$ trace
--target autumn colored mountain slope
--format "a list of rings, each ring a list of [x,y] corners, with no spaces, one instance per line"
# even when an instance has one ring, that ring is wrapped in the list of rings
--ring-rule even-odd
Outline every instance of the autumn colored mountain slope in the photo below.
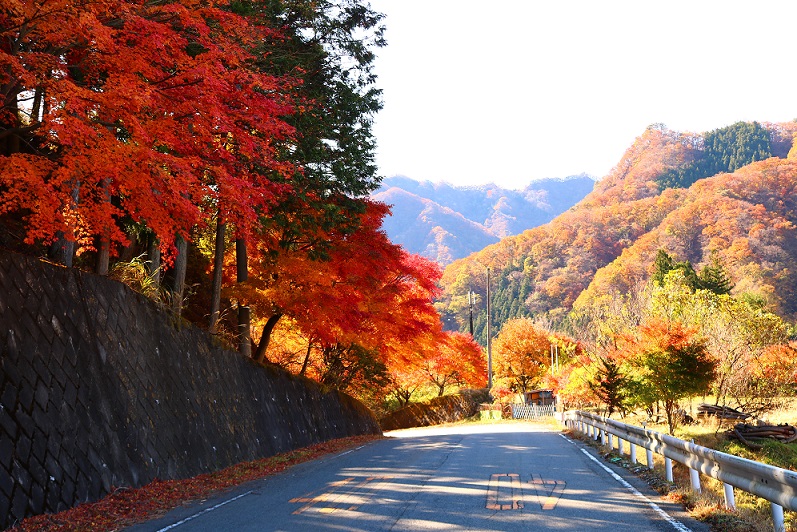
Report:
[[[733,293],[758,298],[791,319],[797,312],[794,289],[797,260],[797,243],[795,197],[797,182],[797,155],[791,147],[797,123],[759,125],[769,138],[768,149],[772,157],[739,167],[735,172],[701,178],[688,188],[668,188],[661,178],[683,168],[693,168],[708,157],[703,135],[678,133],[661,126],[650,126],[626,152],[622,160],[581,203],[545,225],[506,239],[446,268],[442,281],[445,293],[439,305],[446,316],[466,325],[468,289],[473,289],[481,300],[485,294],[486,267],[493,269],[493,325],[496,331],[506,319],[521,316],[546,317],[555,324],[566,325],[574,305],[583,310],[600,296],[626,293],[639,282],[647,279],[658,249],[664,249],[680,261],[690,261],[696,269],[717,259],[726,269],[735,287]],[[486,315],[475,313],[475,335],[484,337]],[[734,139],[743,145],[747,126],[736,125],[738,132]]]

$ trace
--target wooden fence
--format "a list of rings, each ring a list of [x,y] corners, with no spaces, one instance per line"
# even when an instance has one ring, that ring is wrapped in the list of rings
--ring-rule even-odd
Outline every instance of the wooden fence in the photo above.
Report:
[[[555,405],[512,404],[511,406],[512,410],[512,417],[515,419],[540,419],[546,417],[553,417],[555,414]]]

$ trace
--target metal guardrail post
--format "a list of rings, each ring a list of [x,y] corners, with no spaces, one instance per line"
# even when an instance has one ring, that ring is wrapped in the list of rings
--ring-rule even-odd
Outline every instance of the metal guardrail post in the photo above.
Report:
[[[617,451],[620,456],[624,455],[623,454],[623,441],[618,435],[617,440]]]
[[[734,510],[736,509],[735,502],[734,489],[732,485],[725,483],[723,483],[725,502],[726,508]]]
[[[608,433],[607,436],[608,443],[608,447],[609,447],[611,451],[614,447],[613,442],[613,435],[610,433]]]
[[[654,464],[653,453],[651,449],[646,449],[646,453],[647,465],[649,470],[653,470],[654,468]]]
[[[636,465],[637,461],[636,452],[636,446],[634,443],[630,442],[629,443],[630,460],[632,464]]]
[[[665,457],[665,472],[666,480],[669,482],[673,482],[672,459],[668,457]]]
[[[605,446],[606,444],[606,440],[607,434],[606,430],[601,429],[600,432],[601,441],[601,445]]]
[[[700,482],[699,473],[697,470],[691,468],[689,469],[690,475],[690,480],[691,486],[694,491],[698,493],[702,493],[702,490]]]
[[[702,491],[700,482],[699,473],[697,470],[690,467],[689,472],[690,470],[690,481],[692,489],[697,493],[701,493]],[[694,446],[694,439],[692,439],[691,442]]]
[[[785,532],[785,528],[784,515],[783,507],[773,502],[771,504],[771,510],[774,528],[775,532]]]

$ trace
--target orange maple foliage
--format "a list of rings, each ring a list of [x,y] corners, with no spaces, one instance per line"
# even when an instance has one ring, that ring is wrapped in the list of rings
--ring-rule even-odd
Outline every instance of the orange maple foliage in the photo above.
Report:
[[[6,104],[0,114],[0,214],[13,213],[24,216],[27,242],[52,241],[61,233],[67,240],[78,239],[85,249],[93,248],[92,237],[99,235],[111,243],[128,243],[122,221],[141,223],[156,234],[167,252],[178,233],[188,238],[192,227],[203,219],[203,208],[210,202],[220,203],[224,216],[246,235],[262,211],[285,189],[275,185],[263,171],[286,173],[291,169],[277,159],[274,142],[293,132],[280,118],[292,109],[282,96],[287,80],[265,75],[251,67],[250,45],[274,31],[226,11],[224,3],[200,4],[179,1],[147,3],[122,0],[13,2],[1,11],[0,82]]]
[[[390,242],[380,225],[389,208],[380,203],[361,199],[362,213],[350,212],[357,219],[346,226],[318,224],[313,232],[297,232],[290,216],[313,216],[311,212],[300,211],[293,215],[284,213],[286,223],[265,225],[253,235],[257,246],[252,252],[250,278],[242,284],[227,278],[226,296],[251,307],[258,329],[252,335],[259,342],[254,356],[339,388],[368,389],[369,385],[363,378],[371,378],[374,390],[387,368],[414,362],[423,350],[441,348],[447,341],[443,334],[439,316],[432,303],[438,292],[439,267],[430,261],[409,253]],[[233,256],[227,255],[228,266],[232,266]]]
[[[430,382],[437,387],[438,395],[442,396],[448,387],[454,385],[465,385],[476,388],[480,388],[486,385],[487,375],[487,364],[486,357],[480,346],[469,335],[455,332],[447,333],[435,352],[424,358],[422,364],[422,371]]]
[[[514,391],[519,392],[531,390],[541,384],[545,373],[551,368],[551,340],[548,332],[535,326],[532,320],[527,318],[519,318],[506,322],[492,344],[493,366],[495,378],[506,378],[510,383],[510,388]]]

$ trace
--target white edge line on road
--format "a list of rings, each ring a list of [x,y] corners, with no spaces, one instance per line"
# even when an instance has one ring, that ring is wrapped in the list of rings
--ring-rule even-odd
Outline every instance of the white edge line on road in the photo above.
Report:
[[[166,527],[160,529],[156,532],[164,532],[177,527],[206,513],[213,511],[216,509],[245,496],[250,494],[255,490],[251,490],[232,498],[208,508]],[[336,457],[342,456],[366,447],[363,445],[336,455]]]
[[[617,481],[634,495],[642,499],[658,514],[663,518],[679,532],[692,532],[691,529],[669,515],[658,505],[643,494],[628,482],[605,465],[583,448],[578,448],[582,453],[611,475]],[[578,446],[568,438],[560,434],[561,437],[573,445]]]
[[[361,449],[365,447],[365,445],[358,447],[341,453],[335,456],[335,457],[339,457],[350,453]]]
[[[164,532],[172,529],[177,527],[206,513],[213,511],[218,508],[250,494],[254,491],[250,490],[246,492],[237,496],[215,505],[175,523],[166,527],[160,529],[156,532]]]

